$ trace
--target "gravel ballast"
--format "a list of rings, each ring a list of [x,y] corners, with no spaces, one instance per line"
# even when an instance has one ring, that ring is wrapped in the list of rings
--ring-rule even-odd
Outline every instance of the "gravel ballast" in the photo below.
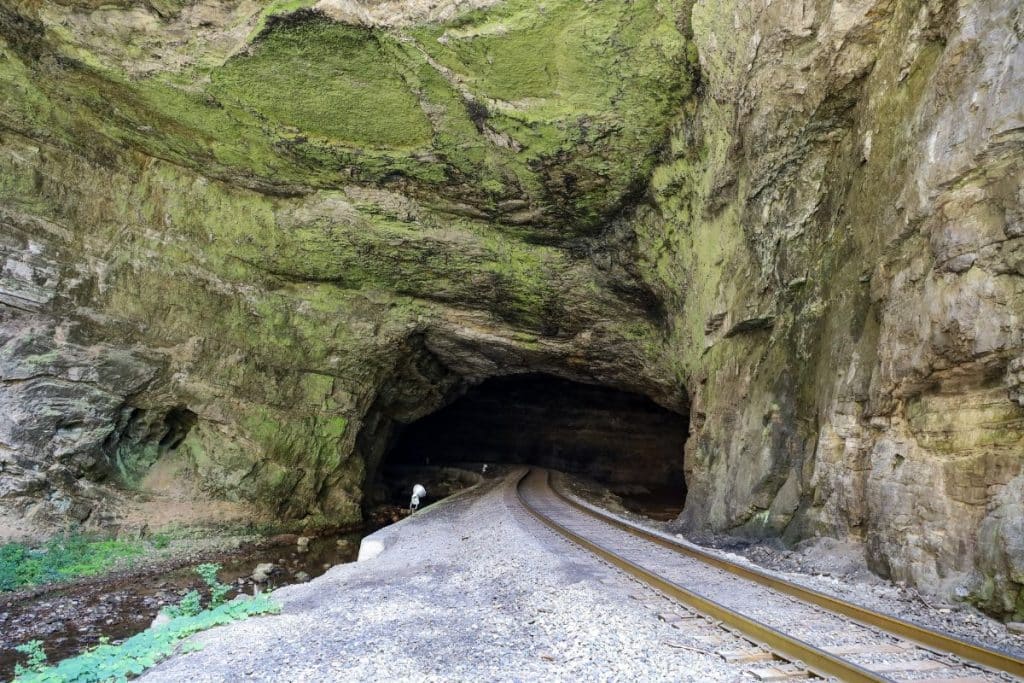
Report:
[[[698,681],[750,680],[744,667],[724,662],[714,651],[744,644],[702,620],[687,620],[683,629],[674,617],[681,609],[590,555],[564,542],[531,518],[514,503],[511,478],[489,482],[428,508],[370,537],[384,544],[384,551],[373,560],[336,567],[318,579],[278,590],[272,595],[284,605],[281,615],[251,619],[200,634],[193,639],[203,649],[174,657],[142,676],[146,681],[325,680],[597,680]]]
[[[772,546],[771,542],[721,537],[717,541],[732,545],[732,552],[706,543],[699,544],[673,531],[671,523],[654,521],[624,509],[614,495],[596,483],[556,473],[554,480],[559,489],[581,502],[653,531],[670,535],[676,541],[719,556],[724,559],[754,567],[778,577],[858,605],[987,646],[1003,650],[1017,657],[1024,657],[1024,633],[1015,632],[966,603],[945,601],[938,598],[927,598],[912,588],[897,585],[870,572],[865,564],[862,547],[826,538],[804,544],[804,551],[788,551]]]

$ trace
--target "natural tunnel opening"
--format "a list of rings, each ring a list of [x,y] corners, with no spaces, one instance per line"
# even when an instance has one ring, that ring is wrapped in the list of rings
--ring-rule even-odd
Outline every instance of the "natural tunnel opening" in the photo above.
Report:
[[[687,494],[683,468],[683,448],[688,431],[688,416],[664,408],[645,396],[617,389],[567,380],[544,373],[495,377],[473,386],[445,407],[397,430],[382,460],[377,490],[397,503],[408,497],[411,478],[431,475],[423,470],[443,471],[459,485],[459,472],[481,472],[482,466],[537,465],[594,480],[620,497],[629,509],[654,517],[671,520],[681,512]],[[444,496],[450,487],[446,485],[436,492]]]

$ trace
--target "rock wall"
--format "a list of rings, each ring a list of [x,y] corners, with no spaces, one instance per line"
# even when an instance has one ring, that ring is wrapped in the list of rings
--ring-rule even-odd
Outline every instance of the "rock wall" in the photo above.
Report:
[[[357,521],[365,473],[398,425],[429,413],[466,385],[492,375],[536,370],[643,391],[672,406],[686,400],[677,378],[666,375],[651,338],[660,335],[659,303],[635,271],[635,239],[622,217],[652,167],[679,98],[688,96],[695,67],[671,7],[648,1],[630,9],[557,2],[541,15],[527,2],[507,3],[484,14],[465,16],[463,2],[427,15],[440,21],[450,9],[459,19],[422,25],[421,4],[387,7],[339,22],[342,3],[313,9],[230,1],[160,5],[2,2],[0,6],[0,222],[4,263],[0,285],[0,472],[4,534],[26,533],[65,521],[108,527],[123,520],[133,488],[152,495],[151,472],[182,481],[195,498],[226,499],[309,525]]]
[[[1024,606],[1021,522],[1024,450],[1024,416],[1016,399],[1015,360],[1021,353],[1020,212],[1024,156],[1022,12],[1006,3],[865,2],[697,3],[692,12],[704,93],[672,136],[674,159],[653,173],[654,208],[641,219],[642,250],[651,282],[671,302],[673,339],[693,393],[695,419],[686,458],[690,494],[683,526],[798,539],[813,535],[851,536],[864,542],[868,562],[879,572],[929,591],[967,595],[996,612],[1021,614]]]
[[[890,0],[639,1],[626,5],[578,0],[410,3],[169,0],[156,3],[0,0],[0,521],[7,533],[28,533],[68,520],[107,527],[156,469],[197,488],[196,496],[233,500],[282,518],[329,524],[358,518],[364,476],[401,425],[427,415],[470,385],[493,376],[536,371],[636,391],[680,413],[692,398],[684,527],[798,539],[821,534],[860,539],[875,570],[932,591],[966,595],[996,613],[1024,615],[1024,341],[1021,336],[1024,217],[1024,16],[1012,3]]]

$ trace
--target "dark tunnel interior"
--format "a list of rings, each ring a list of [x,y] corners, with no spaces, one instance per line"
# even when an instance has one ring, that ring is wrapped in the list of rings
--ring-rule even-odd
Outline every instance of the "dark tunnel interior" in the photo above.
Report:
[[[427,468],[460,468],[480,472],[482,464],[505,465],[537,465],[586,477],[600,483],[624,499],[626,506],[658,518],[672,518],[682,509],[686,493],[683,465],[683,448],[688,431],[688,417],[666,409],[642,395],[602,386],[584,384],[540,373],[491,378],[472,387],[449,405],[402,429],[383,459],[382,479],[396,489],[395,497],[400,496],[409,472]]]

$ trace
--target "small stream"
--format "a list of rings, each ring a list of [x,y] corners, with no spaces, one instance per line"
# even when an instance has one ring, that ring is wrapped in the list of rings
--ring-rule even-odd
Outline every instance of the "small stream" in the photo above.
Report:
[[[202,588],[202,582],[193,570],[194,565],[207,561],[221,563],[220,581],[235,585],[229,597],[258,590],[267,590],[317,577],[334,565],[355,561],[360,540],[373,529],[322,536],[311,540],[307,552],[300,552],[294,541],[268,547],[264,546],[199,558],[185,566],[162,572],[128,571],[112,578],[91,580],[45,590],[0,595],[0,681],[13,677],[15,663],[25,659],[13,647],[34,639],[42,640],[50,662],[56,662],[97,644],[104,635],[115,643],[144,630],[163,607],[177,603],[183,594],[194,588]],[[268,582],[258,586],[250,577],[256,565],[269,562],[277,565]]]

